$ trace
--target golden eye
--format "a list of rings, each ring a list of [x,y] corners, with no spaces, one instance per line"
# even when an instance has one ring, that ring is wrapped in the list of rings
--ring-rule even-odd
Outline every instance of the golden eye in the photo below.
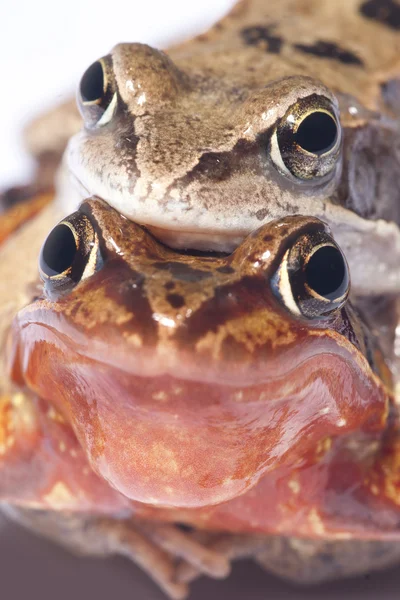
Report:
[[[310,232],[302,234],[285,253],[281,264],[277,272],[272,279],[274,293],[293,314],[311,319],[326,316],[342,307],[347,299],[350,287],[350,279],[348,265],[343,253],[326,230],[311,230]]]
[[[310,180],[327,176],[334,171],[340,157],[341,141],[341,129],[339,119],[333,104],[325,96],[314,95],[301,99],[287,111],[286,115],[280,120],[271,140],[271,157],[276,167],[284,173],[301,180]]]
[[[110,56],[106,56],[93,63],[85,72],[82,77],[79,86],[77,98],[78,105],[86,126],[90,128],[103,126],[111,120],[115,113],[117,105],[117,96],[112,73],[112,64]]]
[[[83,279],[93,274],[102,264],[99,248],[98,237],[88,217],[78,211],[69,216],[54,227],[47,237],[41,249],[39,260],[39,271],[47,292],[52,296],[68,291]]]

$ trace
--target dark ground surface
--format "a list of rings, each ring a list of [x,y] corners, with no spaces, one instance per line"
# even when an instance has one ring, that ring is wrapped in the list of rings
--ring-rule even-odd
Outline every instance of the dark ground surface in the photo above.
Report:
[[[124,559],[105,560],[76,558],[50,542],[44,541],[11,523],[5,523],[0,529],[0,600],[165,600],[165,597],[144,573]],[[313,588],[295,588],[267,574],[254,564],[245,561],[236,563],[232,574],[226,581],[218,581],[202,578],[193,585],[190,600],[393,600],[400,599],[400,568],[343,582],[336,582]]]

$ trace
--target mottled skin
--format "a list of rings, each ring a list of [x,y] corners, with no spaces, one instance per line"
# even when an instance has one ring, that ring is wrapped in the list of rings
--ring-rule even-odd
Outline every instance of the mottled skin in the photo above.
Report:
[[[201,572],[220,577],[228,573],[227,559],[251,555],[274,572],[299,581],[316,581],[389,565],[399,558],[399,515],[397,486],[399,451],[397,410],[390,392],[391,378],[375,340],[345,298],[326,317],[310,318],[292,314],[283,274],[293,249],[335,244],[325,226],[315,218],[293,217],[267,224],[245,240],[231,256],[184,255],[160,244],[150,234],[97,199],[91,199],[64,223],[82,223],[80,245],[90,242],[90,253],[78,266],[84,276],[73,284],[68,275],[45,280],[45,287],[12,288],[3,280],[4,305],[1,322],[3,332],[15,310],[34,294],[35,299],[17,314],[7,338],[9,384],[4,373],[0,436],[0,495],[10,516],[80,552],[99,555],[121,552],[145,567],[173,598],[186,594],[185,583]],[[44,211],[1,246],[1,263],[6,266],[16,260],[15,249],[28,245],[34,255],[32,235],[55,218]],[[178,522],[206,530],[186,534],[171,525]],[[342,557],[354,551],[354,542],[361,555],[353,562]],[[30,258],[24,280],[34,277],[34,264]],[[280,543],[269,535],[284,536]]]
[[[142,44],[119,44],[103,61],[107,84],[103,108],[110,107],[106,122],[93,119],[93,102],[89,109],[77,94],[86,126],[71,139],[65,157],[65,169],[59,183],[59,196],[72,213],[79,201],[91,195],[99,196],[133,220],[151,227],[158,237],[172,246],[231,251],[247,233],[276,217],[299,213],[317,216],[328,222],[347,256],[353,272],[353,290],[364,295],[398,291],[400,285],[399,186],[399,98],[400,44],[399,5],[396,0],[338,0],[331,2],[316,0],[244,0],[210,31],[168,51],[168,55]],[[285,167],[277,141],[280,137],[279,128],[293,113],[297,124],[307,112],[325,107],[341,123],[337,150],[313,162],[324,167],[316,176],[307,171],[310,155],[292,148],[285,153],[296,156],[304,177]],[[60,155],[68,137],[80,127],[75,108],[72,103],[42,119],[29,132],[29,145],[38,156]]]

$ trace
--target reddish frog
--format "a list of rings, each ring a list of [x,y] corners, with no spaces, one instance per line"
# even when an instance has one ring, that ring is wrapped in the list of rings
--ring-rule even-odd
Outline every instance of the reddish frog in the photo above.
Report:
[[[43,243],[39,264],[43,284],[4,286],[3,330],[19,305],[29,304],[16,315],[7,337],[7,370],[3,373],[0,440],[0,496],[9,514],[32,528],[80,552],[98,555],[121,553],[147,569],[172,598],[184,597],[187,583],[200,572],[221,578],[229,572],[229,559],[250,554],[272,571],[301,582],[343,576],[391,564],[400,558],[397,481],[399,456],[398,413],[391,392],[391,379],[377,342],[348,301],[349,273],[346,260],[325,224],[315,218],[295,216],[273,221],[252,234],[230,255],[180,253],[161,244],[145,229],[129,220],[95,197],[53,228]],[[27,243],[33,257],[38,228],[49,224],[48,208],[2,245],[2,264],[10,266]],[[34,258],[26,260],[34,280]]]

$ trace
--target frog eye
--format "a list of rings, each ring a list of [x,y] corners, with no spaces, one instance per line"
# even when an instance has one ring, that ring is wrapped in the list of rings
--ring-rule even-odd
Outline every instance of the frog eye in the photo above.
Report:
[[[301,99],[291,107],[280,121],[271,139],[271,157],[276,167],[285,174],[301,180],[307,181],[326,176],[333,172],[340,156],[341,144],[341,129],[338,114],[332,102],[326,97],[314,94],[314,95]]]
[[[98,237],[89,219],[83,213],[76,212],[63,220],[54,227],[47,237],[41,249],[39,260],[39,271],[47,292],[52,294],[68,291],[80,281],[92,275],[101,265]]]
[[[348,266],[344,254],[329,234],[325,230],[301,235],[292,246],[285,253],[279,269],[272,279],[272,286],[275,293],[288,310],[297,316],[302,316],[310,319],[323,317],[342,307],[347,299],[350,287],[350,279]]]
[[[115,113],[117,105],[117,97],[112,74],[112,67],[111,58],[107,56],[96,61],[86,70],[81,79],[78,91],[77,98],[78,106],[87,127],[91,128],[100,127],[110,122]]]

